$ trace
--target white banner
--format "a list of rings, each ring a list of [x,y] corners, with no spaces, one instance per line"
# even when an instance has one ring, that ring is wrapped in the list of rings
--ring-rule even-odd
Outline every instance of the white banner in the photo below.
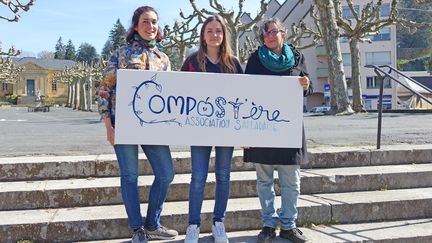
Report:
[[[259,75],[225,74],[186,72],[166,72],[135,70],[118,70],[117,77],[116,97],[115,144],[200,145],[229,146],[272,147],[301,147],[302,142],[303,102],[303,91],[297,77]]]

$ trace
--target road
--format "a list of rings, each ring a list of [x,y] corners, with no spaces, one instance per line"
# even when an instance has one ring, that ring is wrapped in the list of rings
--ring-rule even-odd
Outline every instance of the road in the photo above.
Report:
[[[27,112],[27,108],[21,107],[0,107],[0,157],[21,156],[66,155],[113,154],[114,152],[111,146],[106,143],[104,125],[100,122],[99,115],[95,112],[86,112],[76,111],[66,108],[52,108],[50,112]],[[371,113],[347,116],[313,116],[305,115],[304,120],[308,147],[333,146],[376,146],[377,114]],[[382,145],[405,144],[432,144],[432,113],[417,114],[409,113],[385,113],[383,117]],[[189,150],[187,146],[172,146],[172,151],[182,151]]]

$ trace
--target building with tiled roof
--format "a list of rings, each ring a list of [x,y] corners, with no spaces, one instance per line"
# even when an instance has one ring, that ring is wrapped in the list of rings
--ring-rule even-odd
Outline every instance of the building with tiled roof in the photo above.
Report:
[[[13,58],[13,63],[18,66],[24,68],[23,72],[19,76],[13,83],[0,83],[0,97],[12,94],[16,94],[21,98],[18,100],[31,100],[39,94],[56,103],[65,103],[68,95],[67,84],[54,79],[55,74],[65,69],[65,67],[71,67],[75,65],[75,62],[70,60],[46,59],[31,57],[23,57],[21,58]]]

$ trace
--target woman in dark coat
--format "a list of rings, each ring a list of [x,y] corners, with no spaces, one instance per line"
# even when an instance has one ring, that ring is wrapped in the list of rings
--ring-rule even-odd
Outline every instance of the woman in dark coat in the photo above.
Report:
[[[257,189],[262,209],[262,213],[263,227],[258,236],[258,242],[270,243],[276,234],[275,229],[279,223],[281,228],[280,237],[288,239],[295,243],[300,242],[307,242],[308,240],[296,226],[295,221],[297,217],[297,203],[300,192],[300,164],[306,160],[307,151],[304,131],[303,127],[302,148],[257,148],[259,147],[247,148],[244,151],[244,160],[248,162],[255,162],[257,177]],[[252,74],[288,76],[300,76],[299,81],[303,88],[304,96],[310,95],[313,92],[305,64],[303,55],[291,45],[284,43],[286,36],[286,31],[282,23],[277,19],[269,19],[262,24],[261,31],[261,41],[264,43],[250,57],[247,63],[245,74]],[[282,201],[281,209],[276,211],[275,204],[274,180],[273,175],[274,170],[277,170],[280,184]]]

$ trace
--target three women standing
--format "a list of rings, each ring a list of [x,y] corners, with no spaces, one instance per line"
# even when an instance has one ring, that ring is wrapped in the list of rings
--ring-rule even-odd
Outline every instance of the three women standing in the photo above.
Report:
[[[204,23],[200,32],[200,43],[199,50],[187,58],[183,64],[181,69],[182,71],[199,72],[226,73],[243,73],[242,69],[238,60],[233,54],[229,45],[227,29],[224,20],[219,16],[209,16]],[[186,231],[185,243],[197,243],[199,238],[201,218],[200,217],[204,194],[204,190],[208,173],[210,154],[213,146],[191,146],[192,168],[192,176],[189,191],[189,225]],[[227,243],[228,239],[223,222],[228,202],[230,187],[230,182],[231,162],[234,147],[223,147],[215,146],[216,153],[215,166],[216,182],[215,203],[213,217],[212,234],[216,243]]]
[[[101,81],[99,94],[102,98],[98,108],[105,124],[108,141],[114,148],[120,168],[121,184],[121,193],[128,217],[129,225],[134,231],[132,238],[132,243],[143,243],[150,239],[173,239],[178,235],[177,231],[165,227],[160,224],[160,217],[170,184],[174,176],[174,169],[169,147],[165,145],[140,145],[147,157],[150,163],[155,177],[149,193],[147,213],[145,223],[143,223],[140,207],[140,198],[138,190],[138,145],[114,144],[115,125],[116,75],[118,69],[137,69],[161,71],[171,71],[171,66],[168,57],[156,47],[156,43],[162,40],[162,35],[158,25],[158,14],[154,8],[147,6],[137,8],[133,15],[131,24],[126,37],[127,45],[116,50],[109,60]]]
[[[145,222],[142,221],[137,181],[138,175],[138,145],[123,145],[114,143],[116,75],[118,69],[139,69],[161,71],[171,70],[169,58],[156,47],[162,36],[158,24],[158,14],[152,7],[144,6],[136,9],[132,18],[132,24],[127,33],[127,45],[120,48],[112,55],[104,72],[99,94],[102,98],[99,107],[99,111],[104,120],[108,141],[114,148],[120,168],[121,180],[121,191],[130,226],[134,231],[132,238],[132,243],[143,243],[150,239],[171,239],[178,235],[177,231],[166,228],[160,224],[160,216],[167,193],[174,176],[174,169],[169,147],[165,145],[140,145],[150,162],[155,178],[149,193],[147,215]],[[276,224],[281,223],[280,237],[296,242],[308,241],[296,227],[297,211],[296,207],[300,191],[300,163],[306,159],[306,146],[304,134],[302,148],[245,148],[244,161],[256,162],[257,182],[257,189],[262,208],[263,227],[258,237],[258,242],[271,242],[275,234]],[[264,44],[249,58],[246,70],[247,74],[256,74],[302,76],[299,80],[304,89],[305,96],[313,92],[308,78],[303,56],[292,46],[284,43],[286,32],[281,22],[276,19],[271,19],[263,23],[261,38]],[[226,26],[221,16],[210,16],[204,23],[201,29],[199,50],[187,58],[182,67],[181,71],[223,73],[243,73],[238,59],[231,54]],[[200,217],[212,146],[191,146],[192,162],[192,176],[189,191],[189,225],[186,231],[185,243],[198,243],[201,219]],[[231,164],[233,147],[216,147],[215,173],[216,177],[216,190],[212,232],[216,243],[229,243],[223,222],[229,197]],[[273,185],[273,170],[278,170],[282,197],[282,208],[277,213],[274,205],[275,195]]]

